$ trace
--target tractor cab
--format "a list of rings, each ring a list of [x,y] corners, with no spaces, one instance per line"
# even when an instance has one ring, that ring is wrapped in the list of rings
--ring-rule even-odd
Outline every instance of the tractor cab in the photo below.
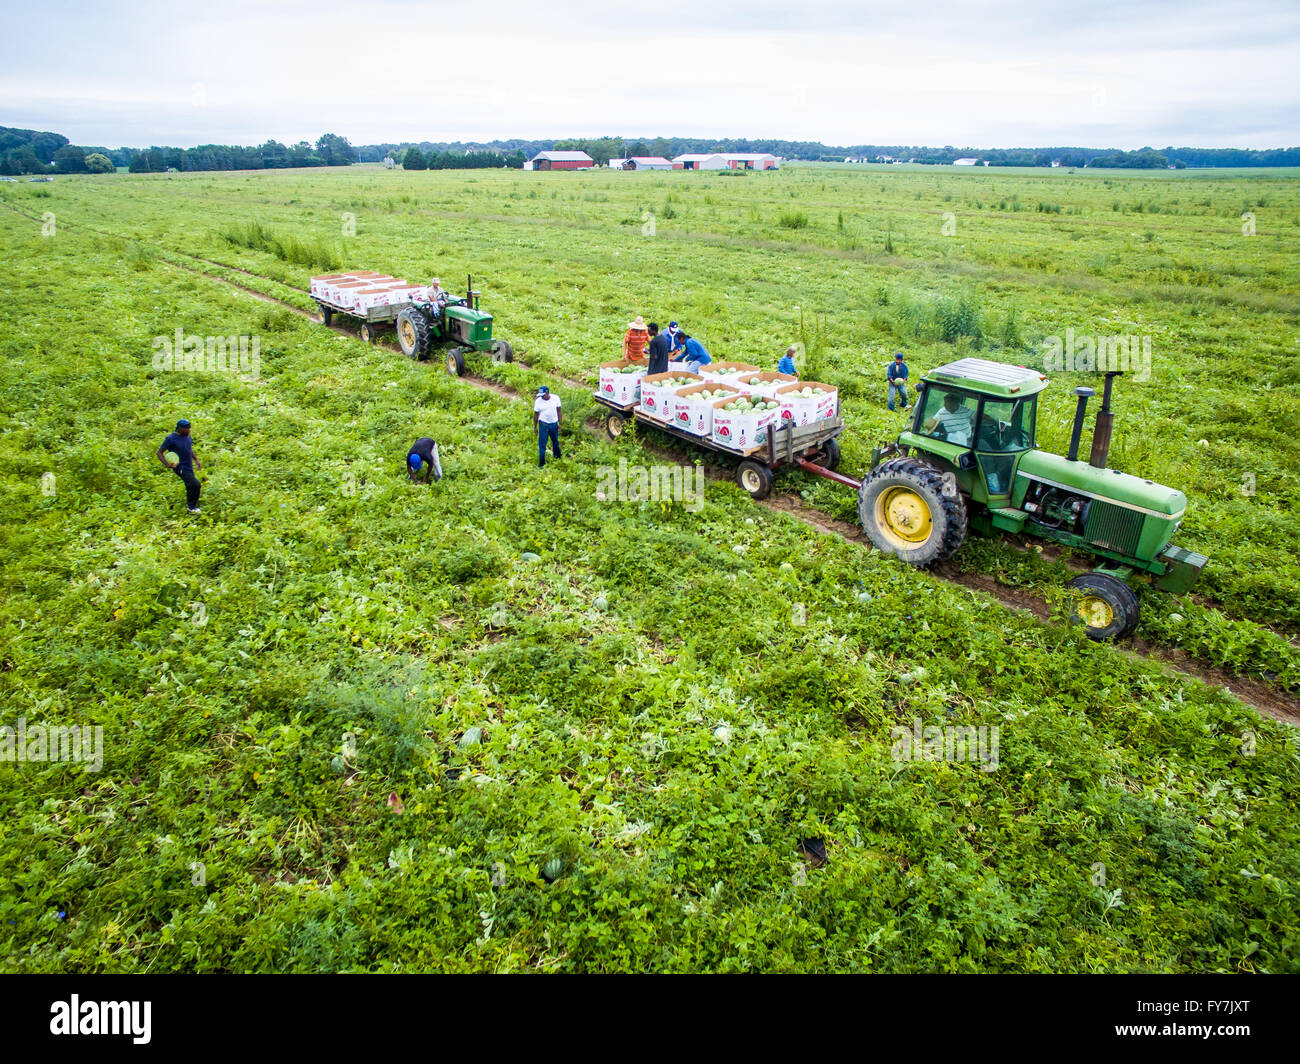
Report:
[[[1035,370],[967,357],[934,370],[918,383],[919,398],[915,405],[911,429],[900,436],[899,444],[938,456],[951,466],[960,491],[975,501],[994,507],[1005,506],[1010,498],[1019,457],[1036,447],[1037,394],[1047,387],[1047,378]]]

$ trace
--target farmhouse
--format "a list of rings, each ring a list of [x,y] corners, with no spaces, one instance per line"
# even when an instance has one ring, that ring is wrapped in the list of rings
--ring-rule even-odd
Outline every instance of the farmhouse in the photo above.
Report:
[[[651,157],[632,157],[624,159],[611,159],[608,166],[612,169],[633,170],[671,170],[675,168],[673,162],[661,157],[653,156]]]
[[[542,151],[526,164],[526,169],[537,170],[574,170],[594,166],[594,160],[585,151],[558,151]]]
[[[972,166],[977,165],[978,160],[974,158],[961,158],[953,161],[952,165],[957,166]]]

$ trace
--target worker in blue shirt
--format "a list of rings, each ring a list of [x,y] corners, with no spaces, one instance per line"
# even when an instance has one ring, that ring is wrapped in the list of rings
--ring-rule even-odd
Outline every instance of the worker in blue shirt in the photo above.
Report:
[[[667,332],[670,340],[670,355],[681,350],[684,344],[687,335],[680,329],[679,325],[675,320],[669,323]]]
[[[164,467],[174,472],[185,483],[187,509],[189,514],[196,515],[200,513],[199,502],[201,486],[195,474],[195,468],[202,469],[202,463],[194,452],[190,420],[180,419],[176,424],[175,430],[166,436],[157,453],[157,457]],[[168,462],[165,456],[169,452],[177,456],[177,462],[174,466]]]
[[[777,372],[786,374],[797,377],[797,372],[794,359],[797,350],[795,346],[790,346],[787,350],[785,354],[780,360],[777,367]]]
[[[674,365],[683,366],[690,372],[696,373],[700,366],[708,364],[712,361],[710,354],[700,341],[683,332],[676,334],[683,339],[679,357],[674,360]]]
[[[894,360],[889,366],[887,371],[888,393],[888,410],[895,411],[895,397],[896,393],[901,399],[903,409],[907,411],[910,407],[906,384],[910,372],[904,360],[904,355],[900,352],[895,354]]]

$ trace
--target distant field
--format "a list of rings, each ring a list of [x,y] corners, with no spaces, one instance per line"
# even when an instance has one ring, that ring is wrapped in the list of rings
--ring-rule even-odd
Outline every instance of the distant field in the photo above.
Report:
[[[1233,697],[1149,661],[1162,653],[1250,680],[1287,701],[1300,690],[1300,172],[977,170],[820,164],[749,174],[343,170],[77,178],[0,186],[0,426],[1,688],[9,718],[105,725],[104,772],[0,761],[0,967],[6,970],[337,969],[1293,971],[1300,967],[1300,759],[1294,727],[1264,720]],[[806,344],[805,373],[839,386],[847,425],[842,470],[857,475],[904,421],[884,408],[883,364],[902,349],[916,375],[965,353],[1042,366],[1046,336],[1149,336],[1151,370],[1119,379],[1113,465],[1185,490],[1191,503],[1178,541],[1212,558],[1194,597],[1145,594],[1136,655],[871,554],[712,482],[702,510],[597,501],[602,467],[663,461],[662,448],[584,433],[585,381],[635,316],[679,321],[718,357],[773,364],[791,341]],[[474,366],[495,392],[310,323],[240,287],[306,311],[311,274],[366,267],[462,290],[468,273],[522,364]],[[917,720],[1000,725],[1001,766],[891,761],[889,728]],[[185,333],[259,338],[260,379],[153,371],[154,339]],[[955,569],[1053,603],[1068,558],[971,539]],[[177,415],[191,416],[208,481],[198,522],[152,454]],[[565,396],[567,458],[539,475],[524,396],[543,381]],[[400,479],[405,445],[426,430],[441,441],[450,476],[429,492]],[[1080,372],[1055,372],[1040,417],[1040,442],[1064,451]],[[832,520],[853,521],[853,492],[784,472],[777,489]],[[823,839],[825,866],[798,846]]]

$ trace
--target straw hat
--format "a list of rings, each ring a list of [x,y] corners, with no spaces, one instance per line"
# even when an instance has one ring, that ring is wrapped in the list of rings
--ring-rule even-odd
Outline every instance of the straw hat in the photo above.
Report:
[[[648,331],[646,324],[644,320],[643,316],[638,315],[633,322],[629,324],[628,328],[643,331]]]

